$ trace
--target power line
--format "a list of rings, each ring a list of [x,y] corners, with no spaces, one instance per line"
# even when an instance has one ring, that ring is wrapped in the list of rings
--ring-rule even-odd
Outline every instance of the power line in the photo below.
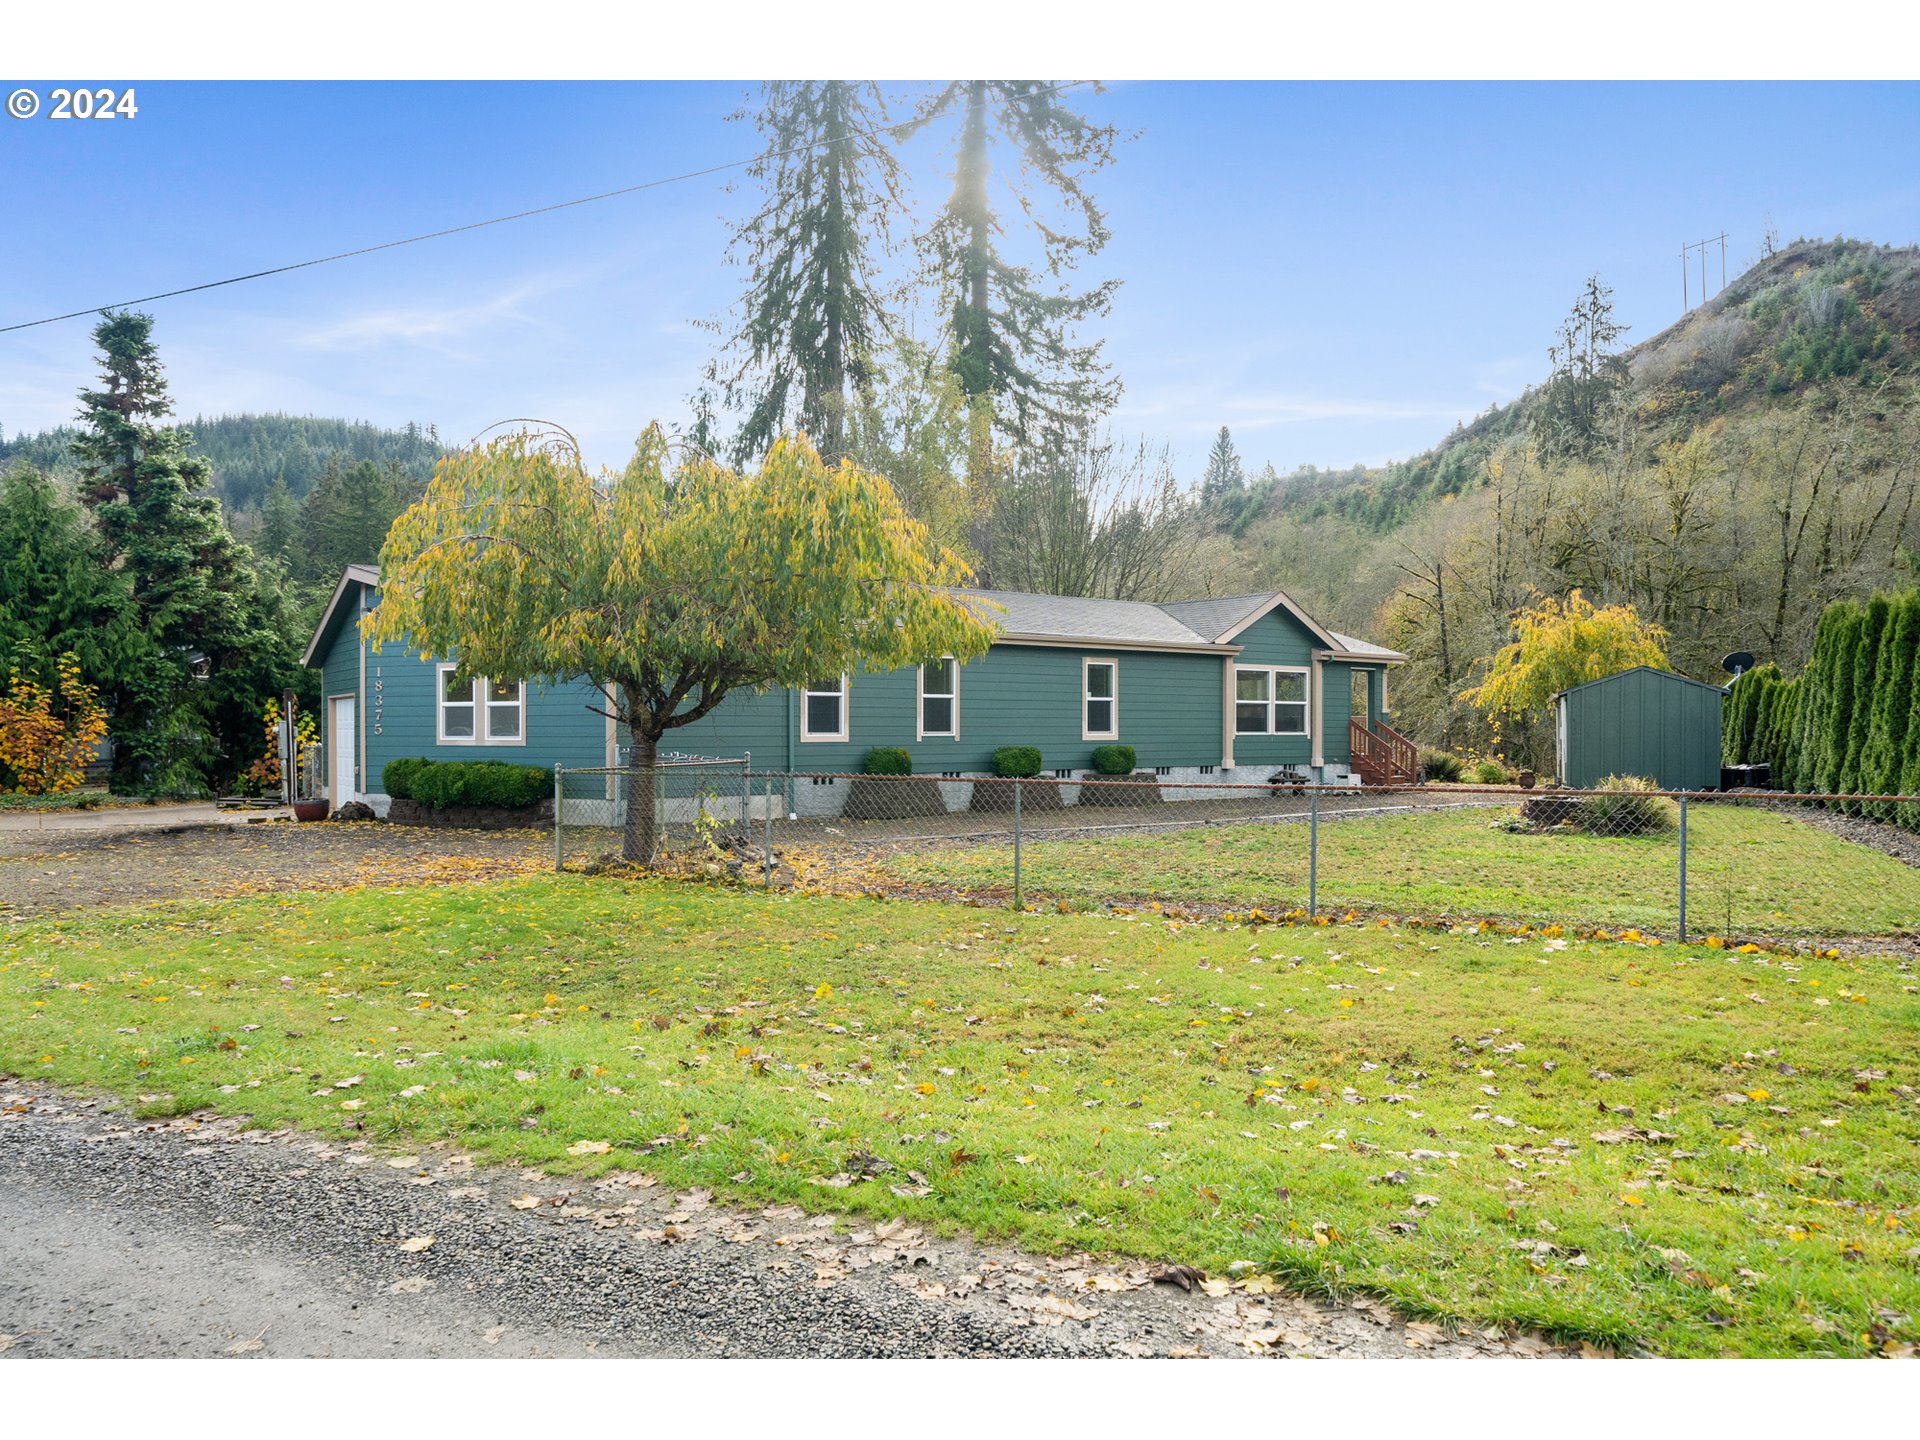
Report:
[[[529,218],[743,168],[859,138],[877,138],[912,129],[917,122],[907,121],[877,130],[777,150],[590,195],[390,241],[127,300],[98,305],[35,320],[0,326],[1,334],[242,283]],[[1090,83],[1079,79],[1032,92],[1022,98],[1037,99]]]

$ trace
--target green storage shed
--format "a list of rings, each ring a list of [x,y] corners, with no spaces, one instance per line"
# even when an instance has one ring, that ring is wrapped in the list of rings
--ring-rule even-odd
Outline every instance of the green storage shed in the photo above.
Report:
[[[1586,790],[1610,775],[1642,775],[1668,790],[1716,790],[1720,785],[1722,688],[1670,672],[1640,666],[1560,692],[1554,697],[1560,780],[1569,787]]]

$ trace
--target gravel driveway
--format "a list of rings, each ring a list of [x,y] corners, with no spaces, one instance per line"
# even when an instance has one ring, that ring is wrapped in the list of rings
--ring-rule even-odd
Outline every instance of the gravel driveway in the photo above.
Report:
[[[1367,1302],[1338,1306],[1216,1281],[1190,1293],[1150,1278],[1147,1266],[1047,1258],[784,1207],[737,1211],[629,1172],[589,1182],[479,1165],[455,1151],[386,1152],[206,1115],[143,1123],[108,1104],[0,1078],[0,1351],[7,1355],[223,1356],[718,1355],[769,1356],[1441,1356],[1566,1354],[1536,1337],[1444,1333]]]

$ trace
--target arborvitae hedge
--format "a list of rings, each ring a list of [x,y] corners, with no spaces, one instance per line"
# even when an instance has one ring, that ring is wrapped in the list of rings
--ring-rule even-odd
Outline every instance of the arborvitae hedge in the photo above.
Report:
[[[1831,603],[1820,617],[1811,654],[1800,676],[1786,681],[1772,664],[1757,667],[1734,682],[1723,710],[1722,756],[1725,764],[1768,763],[1775,789],[1874,794],[1920,794],[1920,590],[1875,596],[1865,606],[1850,600]],[[1901,805],[1868,802],[1864,812],[1920,832],[1920,801]]]

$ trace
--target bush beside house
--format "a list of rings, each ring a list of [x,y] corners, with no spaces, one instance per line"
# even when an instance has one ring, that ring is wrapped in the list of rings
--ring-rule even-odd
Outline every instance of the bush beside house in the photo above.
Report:
[[[382,770],[383,783],[391,800],[387,819],[396,823],[468,828],[510,828],[551,822],[553,778],[551,769],[496,761],[438,762],[421,758],[403,758],[389,762]]]

